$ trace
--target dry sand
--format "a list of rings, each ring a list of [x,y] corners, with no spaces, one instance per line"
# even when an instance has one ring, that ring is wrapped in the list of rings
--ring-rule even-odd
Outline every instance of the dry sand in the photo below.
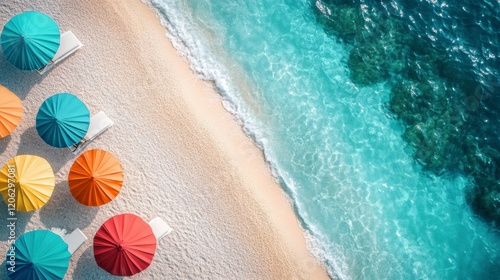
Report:
[[[18,213],[17,234],[35,229],[65,228],[69,232],[77,227],[90,238],[71,258],[67,279],[115,279],[95,265],[91,239],[101,224],[113,215],[125,212],[135,213],[148,221],[159,215],[175,230],[159,242],[154,260],[149,268],[130,279],[328,279],[325,270],[308,252],[302,230],[280,187],[273,179],[261,153],[244,133],[229,113],[224,110],[219,96],[208,83],[199,80],[165,37],[165,30],[151,10],[138,0],[114,0],[44,1],[1,0],[0,19],[1,26],[14,14],[27,10],[36,10],[47,13],[57,21],[62,31],[72,30],[85,46],[42,77],[36,73],[19,71],[0,56],[0,82],[22,98],[25,111],[19,127],[9,136],[0,140],[0,164],[18,154],[34,154],[47,158],[56,173],[56,188],[51,199],[43,208],[32,213]],[[75,158],[68,150],[52,148],[41,140],[34,127],[37,109],[46,98],[58,92],[70,92],[81,98],[88,106],[93,115],[102,109],[116,124],[90,145],[87,149],[98,148],[109,151],[121,161],[125,171],[124,187],[116,199],[100,208],[85,207],[74,200],[68,189],[67,174]],[[0,237],[1,254],[7,251],[7,230],[1,230]],[[7,210],[0,212],[0,220],[7,222]],[[0,269],[0,280],[6,277],[4,269]]]

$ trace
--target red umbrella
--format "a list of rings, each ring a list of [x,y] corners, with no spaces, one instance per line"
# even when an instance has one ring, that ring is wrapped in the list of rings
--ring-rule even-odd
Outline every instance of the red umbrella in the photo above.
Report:
[[[95,260],[99,266],[113,275],[120,276],[130,276],[140,272],[147,268],[151,263],[156,250],[156,239],[149,224],[134,214],[119,214],[107,220],[96,233],[93,243]]]

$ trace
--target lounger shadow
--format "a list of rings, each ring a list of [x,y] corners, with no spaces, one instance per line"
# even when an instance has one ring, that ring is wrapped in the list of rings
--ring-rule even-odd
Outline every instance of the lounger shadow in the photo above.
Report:
[[[90,125],[86,135],[80,142],[74,145],[69,147],[69,148],[75,156],[80,152],[89,144],[96,138],[103,133],[110,127],[115,123],[112,120],[108,118],[104,112],[101,111],[95,115],[91,117],[90,121]]]

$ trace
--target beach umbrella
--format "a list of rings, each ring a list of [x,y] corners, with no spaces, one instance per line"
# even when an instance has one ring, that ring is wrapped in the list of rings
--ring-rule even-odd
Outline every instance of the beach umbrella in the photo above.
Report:
[[[46,14],[33,11],[28,11],[17,15],[11,18],[5,25],[2,31],[0,39],[3,52],[8,61],[21,70],[35,70],[43,67],[55,56],[60,44],[60,31],[56,22]]]
[[[95,236],[93,242],[95,260],[99,266],[113,275],[120,276],[130,276],[140,272],[147,268],[152,261],[156,250],[156,239],[151,227],[139,217],[133,214],[120,214],[109,219],[100,227]]]
[[[6,266],[9,279],[29,280],[33,279],[48,280],[63,279],[68,268],[71,255],[68,250],[68,246],[64,240],[58,235],[48,230],[35,230],[23,234],[14,242],[7,252]]]
[[[108,203],[118,195],[122,186],[124,176],[122,167],[119,161],[110,153],[102,150],[95,149],[87,151],[78,157],[71,167],[68,177],[69,188],[74,198],[79,202],[88,206],[99,206]]]
[[[4,86],[0,85],[0,139],[10,134],[17,126],[22,116],[22,112],[23,108],[22,105],[22,101],[17,96]]]
[[[90,112],[83,102],[74,95],[69,93],[59,93],[48,98],[40,107],[36,117],[36,128],[41,138],[49,145],[60,148],[69,147],[79,142],[86,135],[90,122]]]
[[[0,171],[0,192],[8,205],[15,204],[15,210],[25,212],[33,211],[40,208],[47,203],[51,196],[55,185],[55,179],[53,171],[49,163],[44,159],[40,157],[32,155],[18,155],[7,162]],[[15,193],[11,190],[14,189]]]

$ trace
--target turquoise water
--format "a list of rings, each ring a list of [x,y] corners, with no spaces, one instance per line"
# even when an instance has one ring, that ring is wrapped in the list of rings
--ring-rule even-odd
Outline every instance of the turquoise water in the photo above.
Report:
[[[477,217],[466,202],[464,191],[471,178],[461,172],[440,174],[425,171],[414,159],[412,148],[402,138],[405,127],[388,108],[391,91],[389,83],[360,86],[351,81],[347,63],[352,46],[327,33],[315,18],[313,1],[259,0],[243,3],[209,0],[186,0],[182,1],[150,0],[151,4],[160,14],[177,48],[187,56],[193,68],[205,78],[215,81],[219,91],[225,97],[225,106],[241,120],[247,132],[261,147],[283,187],[293,200],[296,211],[314,246],[313,250],[327,265],[330,275],[346,279],[497,279],[500,272],[500,233]]]

